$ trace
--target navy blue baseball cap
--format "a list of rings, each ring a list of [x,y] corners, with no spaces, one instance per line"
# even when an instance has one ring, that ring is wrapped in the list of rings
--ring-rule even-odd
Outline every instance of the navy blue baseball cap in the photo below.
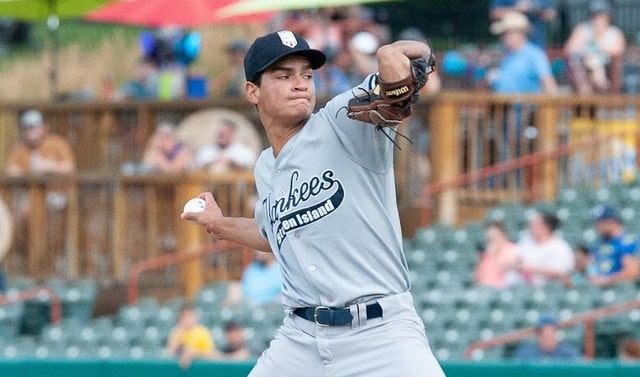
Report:
[[[326,62],[326,55],[320,50],[311,49],[308,44],[302,37],[291,31],[287,30],[281,30],[258,38],[253,43],[249,48],[244,59],[244,67],[246,80],[252,82],[257,76],[268,68],[274,63],[284,57],[294,55],[300,55],[309,59],[312,69],[318,69]]]
[[[597,221],[601,221],[613,219],[618,221],[619,216],[615,208],[608,205],[598,205],[594,210],[594,219]]]
[[[539,329],[545,326],[550,325],[556,327],[558,327],[559,324],[557,320],[554,316],[546,314],[547,315],[542,315],[538,320],[536,324],[536,328]]]

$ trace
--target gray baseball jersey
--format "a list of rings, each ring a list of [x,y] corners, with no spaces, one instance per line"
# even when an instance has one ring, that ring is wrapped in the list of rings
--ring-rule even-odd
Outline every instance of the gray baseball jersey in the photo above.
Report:
[[[411,294],[407,267],[402,248],[402,237],[397,209],[393,165],[393,143],[372,125],[354,121],[346,117],[344,107],[353,94],[348,92],[336,97],[314,115],[287,143],[275,159],[271,149],[265,150],[258,159],[255,170],[259,199],[256,209],[256,220],[263,233],[268,239],[281,267],[283,280],[283,303],[288,313],[269,348],[260,356],[249,377],[294,376],[325,377],[366,376],[445,377],[442,370],[430,349],[422,321],[416,313]],[[351,326],[324,327],[292,313],[292,309],[313,306],[348,307],[353,319]],[[382,318],[367,318],[365,307],[374,300],[382,307]],[[372,82],[370,77],[360,86],[369,89]]]
[[[254,168],[259,199],[255,213],[259,227],[268,239],[282,269],[283,283],[283,304],[288,308],[316,306],[343,307],[350,304],[371,301],[376,298],[409,291],[408,271],[402,248],[402,238],[397,208],[393,164],[393,143],[372,125],[348,119],[344,107],[354,93],[349,91],[332,99],[326,106],[313,115],[300,131],[288,141],[276,158],[271,148],[262,152]],[[373,83],[371,75],[360,85],[366,89]]]

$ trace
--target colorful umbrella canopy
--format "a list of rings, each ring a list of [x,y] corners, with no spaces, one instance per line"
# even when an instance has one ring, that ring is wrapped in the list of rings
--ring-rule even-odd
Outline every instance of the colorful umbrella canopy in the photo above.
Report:
[[[0,16],[26,21],[33,21],[44,20],[51,16],[55,16],[61,19],[74,18],[79,17],[89,11],[114,0],[0,0]]]
[[[221,22],[217,12],[220,8],[231,5],[239,0],[122,0],[107,5],[86,14],[84,19],[88,21],[134,25],[148,27],[179,26],[188,28],[209,25]],[[270,19],[274,12],[263,12],[259,14],[231,16],[225,18],[223,23],[260,22],[264,22]]]
[[[303,0],[240,0],[226,6],[219,10],[217,14],[220,18],[245,16],[259,14],[263,12],[283,11],[288,10],[301,9],[318,8],[334,6],[344,6],[368,3],[386,2],[393,1],[402,1],[400,0]]]

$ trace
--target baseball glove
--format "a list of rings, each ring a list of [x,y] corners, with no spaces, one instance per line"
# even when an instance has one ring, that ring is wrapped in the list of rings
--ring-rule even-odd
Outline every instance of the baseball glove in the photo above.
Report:
[[[403,120],[411,115],[413,104],[418,100],[419,92],[427,82],[428,76],[433,70],[435,63],[433,56],[411,59],[411,72],[406,78],[396,82],[384,82],[377,76],[377,83],[373,89],[356,96],[349,101],[347,107],[347,117],[374,124],[377,129],[399,125]]]

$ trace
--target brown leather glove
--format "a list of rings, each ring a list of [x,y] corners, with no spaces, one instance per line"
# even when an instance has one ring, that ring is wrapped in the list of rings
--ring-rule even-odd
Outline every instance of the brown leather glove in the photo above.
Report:
[[[427,83],[428,75],[433,71],[435,64],[435,59],[431,56],[427,58],[420,58],[411,60],[411,73],[405,78],[396,82],[384,82],[377,76],[377,83],[373,89],[356,96],[350,100],[347,106],[347,117],[374,124],[378,129],[398,125],[412,113],[412,106],[418,99],[420,90]]]

